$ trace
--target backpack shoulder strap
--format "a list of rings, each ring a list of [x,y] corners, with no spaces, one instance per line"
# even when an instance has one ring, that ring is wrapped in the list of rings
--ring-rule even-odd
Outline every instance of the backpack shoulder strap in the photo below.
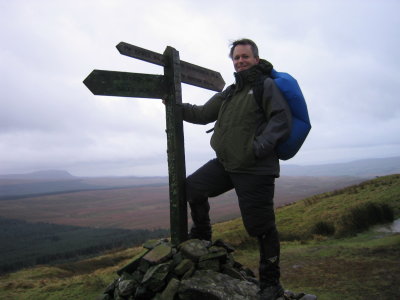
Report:
[[[255,98],[257,104],[262,111],[264,111],[262,104],[262,100],[264,89],[264,80],[270,76],[264,75],[266,76],[261,76],[254,82],[253,89],[254,98]]]

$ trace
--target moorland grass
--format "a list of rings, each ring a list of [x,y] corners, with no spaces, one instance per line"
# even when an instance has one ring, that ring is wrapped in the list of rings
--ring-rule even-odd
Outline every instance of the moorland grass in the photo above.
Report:
[[[400,216],[400,175],[392,175],[379,178],[345,189],[314,196],[277,210],[277,224],[282,237],[281,256],[282,281],[286,289],[316,294],[319,300],[366,299],[396,299],[400,294],[400,234],[364,231],[375,223],[383,221],[381,217],[376,218],[367,224],[342,236],[337,234],[339,228],[343,228],[343,220],[356,219],[361,215],[360,220],[365,220],[365,215],[381,210],[383,214],[391,214],[396,220]],[[117,276],[116,271],[130,261],[143,248],[139,247],[116,251],[94,258],[68,264],[49,266],[39,266],[0,276],[0,299],[44,299],[48,300],[77,299],[95,299]],[[235,259],[257,272],[258,252],[255,240],[246,234],[240,218],[214,225],[214,239],[220,238],[236,247]]]

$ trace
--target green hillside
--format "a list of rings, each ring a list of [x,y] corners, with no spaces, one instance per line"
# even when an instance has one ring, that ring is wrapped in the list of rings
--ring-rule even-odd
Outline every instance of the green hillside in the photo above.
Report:
[[[319,300],[352,299],[396,299],[400,294],[400,233],[376,231],[370,226],[400,217],[400,175],[391,175],[372,180],[344,189],[314,196],[277,210],[277,221],[282,239],[281,264],[283,285],[288,289],[316,294]],[[142,248],[131,248],[124,250],[111,252],[102,256],[69,264],[50,266],[39,266],[31,269],[27,269],[0,277],[0,299],[95,299],[116,276],[116,270],[128,262]],[[245,232],[240,218],[232,221],[214,224],[214,238],[220,238],[236,247],[235,256],[237,260],[256,271],[258,263],[258,256],[256,244]]]
[[[279,208],[276,213],[277,224],[280,234],[282,240],[286,241],[301,240],[308,240],[320,236],[330,236],[339,238],[353,235],[358,232],[361,232],[376,224],[388,222],[400,217],[400,174],[385,176],[363,182],[346,188],[312,196],[287,206]],[[215,237],[223,238],[236,245],[248,241],[248,237],[242,225],[241,219],[237,219],[221,224],[215,224]]]

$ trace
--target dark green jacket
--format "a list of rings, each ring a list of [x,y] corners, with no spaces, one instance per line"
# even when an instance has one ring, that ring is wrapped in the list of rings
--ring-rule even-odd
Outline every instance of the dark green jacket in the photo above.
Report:
[[[183,107],[183,120],[197,124],[206,124],[216,121],[211,141],[211,146],[215,150],[217,157],[227,171],[266,175],[279,176],[279,160],[275,154],[274,149],[277,143],[287,138],[290,132],[291,116],[290,110],[281,93],[271,78],[263,79],[270,73],[273,65],[262,59],[259,64],[247,70],[235,74],[236,82],[224,91],[215,95],[203,105],[199,106],[185,103]],[[254,98],[253,89],[255,80],[264,80],[264,91],[262,97],[262,110]]]

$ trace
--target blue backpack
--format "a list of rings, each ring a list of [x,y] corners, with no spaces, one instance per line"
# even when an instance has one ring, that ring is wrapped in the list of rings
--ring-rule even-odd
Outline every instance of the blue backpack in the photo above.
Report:
[[[295,78],[288,74],[287,73],[279,72],[273,69],[271,73],[271,77],[285,98],[290,108],[292,116],[292,123],[290,136],[283,142],[277,145],[276,152],[279,159],[283,160],[287,160],[293,157],[298,152],[305,140],[311,128],[306,102],[299,86]],[[257,103],[261,107],[262,94],[263,88],[263,81],[254,87],[254,93]]]

